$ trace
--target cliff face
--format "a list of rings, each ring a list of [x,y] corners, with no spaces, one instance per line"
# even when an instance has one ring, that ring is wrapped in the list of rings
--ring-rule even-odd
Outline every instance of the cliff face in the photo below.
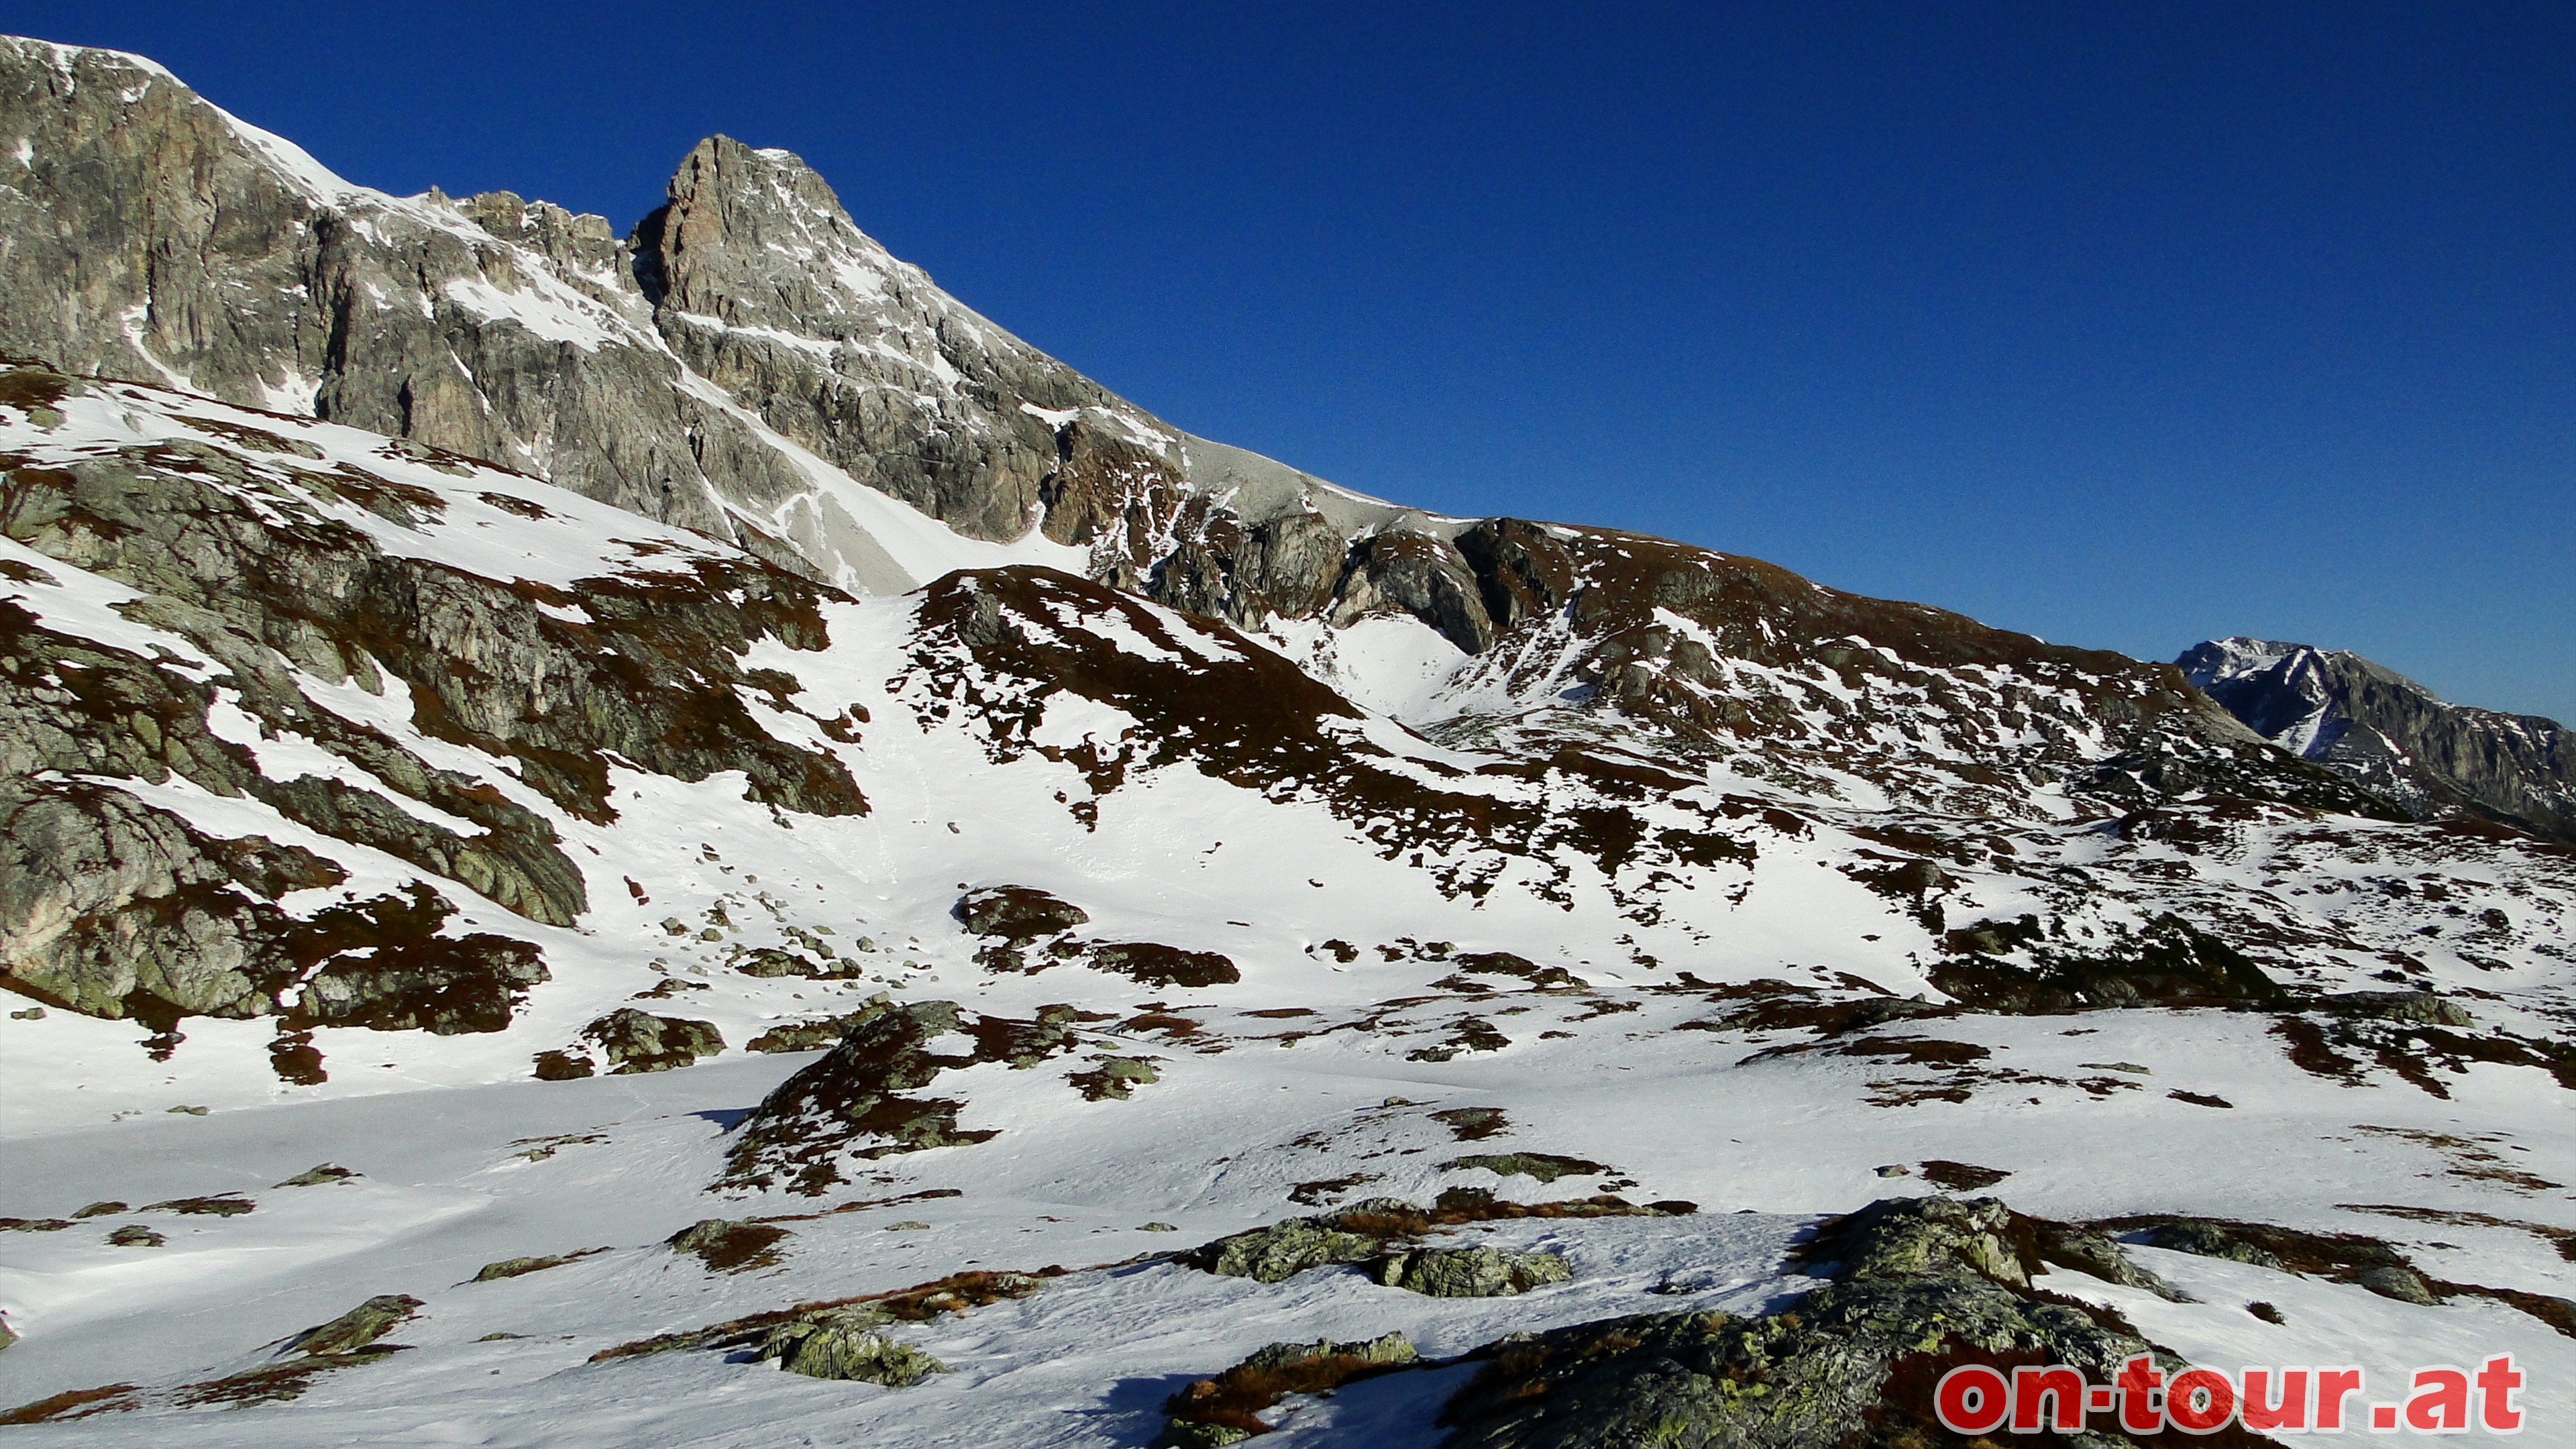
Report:
[[[2576,843],[2576,735],[2553,720],[2499,713],[2445,702],[2414,682],[2353,653],[2241,637],[2196,644],[2176,662],[2193,682],[2255,732],[2291,751],[2337,770],[2423,819],[2464,817],[2499,822],[2560,842]]]

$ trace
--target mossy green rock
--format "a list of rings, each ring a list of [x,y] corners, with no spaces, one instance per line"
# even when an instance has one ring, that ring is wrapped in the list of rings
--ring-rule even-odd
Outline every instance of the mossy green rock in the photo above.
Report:
[[[1376,1275],[1378,1283],[1431,1297],[1466,1298],[1513,1296],[1542,1286],[1569,1281],[1573,1273],[1565,1259],[1555,1253],[1514,1251],[1490,1246],[1392,1253],[1377,1264]]]

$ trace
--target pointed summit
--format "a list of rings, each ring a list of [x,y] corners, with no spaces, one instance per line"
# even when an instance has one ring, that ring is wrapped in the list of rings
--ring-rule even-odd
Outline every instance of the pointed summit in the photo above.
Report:
[[[928,277],[895,261],[883,247],[860,231],[829,185],[791,151],[757,150],[720,134],[703,140],[682,160],[668,187],[668,202],[639,225],[635,246],[666,307],[736,326],[771,326],[799,335],[847,340],[874,336],[898,284],[927,285]]]

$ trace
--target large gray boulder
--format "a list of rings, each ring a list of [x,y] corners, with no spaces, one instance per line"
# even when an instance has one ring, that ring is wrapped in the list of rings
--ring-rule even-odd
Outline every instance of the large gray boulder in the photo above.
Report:
[[[757,1352],[760,1360],[777,1362],[782,1369],[814,1378],[871,1382],[894,1388],[909,1387],[932,1374],[950,1371],[931,1355],[888,1337],[882,1330],[884,1314],[862,1309],[789,1323],[774,1330]]]
[[[1427,1296],[1459,1298],[1513,1296],[1541,1286],[1570,1281],[1571,1268],[1561,1255],[1545,1252],[1523,1252],[1482,1245],[1468,1248],[1422,1250],[1391,1253],[1375,1265],[1377,1282]]]

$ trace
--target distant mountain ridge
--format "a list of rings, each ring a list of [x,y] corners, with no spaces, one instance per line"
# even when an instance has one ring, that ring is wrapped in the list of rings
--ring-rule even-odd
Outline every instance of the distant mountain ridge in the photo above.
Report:
[[[2470,817],[2511,825],[2557,841],[2576,843],[2576,732],[2547,718],[2507,714],[2446,702],[2419,684],[2352,652],[2238,636],[2195,644],[2175,661],[2192,681],[2253,731],[2307,759],[2336,768],[2424,819]]]

